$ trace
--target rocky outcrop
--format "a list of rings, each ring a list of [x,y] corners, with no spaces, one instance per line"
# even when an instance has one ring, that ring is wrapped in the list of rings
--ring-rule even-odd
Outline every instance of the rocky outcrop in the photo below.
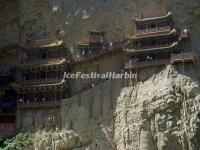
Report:
[[[142,150],[199,150],[199,116],[200,100],[199,85],[197,75],[193,72],[185,72],[184,74],[180,74],[182,70],[179,70],[180,67],[168,66],[166,68],[155,73],[149,76],[149,78],[138,83],[131,87],[124,87],[121,91],[119,96],[113,103],[113,109],[110,108],[110,113],[97,118],[91,117],[90,111],[86,112],[87,108],[89,111],[89,106],[86,108],[87,101],[89,101],[91,96],[89,91],[82,95],[82,106],[78,105],[78,96],[67,100],[63,109],[65,117],[64,125],[66,124],[63,131],[58,138],[54,142],[51,138],[51,144],[47,144],[46,142],[40,142],[38,149],[42,150],[47,147],[53,148],[52,145],[57,145],[59,149],[74,149],[79,150],[92,149],[103,150],[101,149],[111,150],[115,149],[120,150],[128,149],[133,150],[137,149]],[[95,107],[94,114],[99,109],[93,100],[93,108]],[[109,81],[106,82],[98,88],[108,86]],[[68,132],[73,133],[71,139],[68,137]],[[196,71],[194,67],[189,65],[190,70]],[[47,138],[41,141],[48,141]],[[66,131],[71,128],[72,131]],[[111,101],[108,99],[102,99],[104,100]],[[119,85],[120,82],[115,84]],[[145,74],[145,69],[143,73]]]
[[[20,22],[21,40],[23,41],[28,40],[41,39],[56,38],[58,30],[58,24],[59,24],[56,19],[57,16],[58,18],[57,12],[49,2],[48,0],[34,0],[28,1],[24,0],[20,0]]]
[[[199,128],[197,124],[199,123],[199,119],[197,114],[199,114],[199,86],[198,81],[196,77],[191,78],[187,76],[179,74],[175,69],[169,66],[167,68],[156,75],[154,75],[146,81],[140,83],[136,86],[132,88],[125,88],[117,102],[116,112],[117,116],[115,120],[115,140],[117,144],[117,149],[129,149],[152,150],[167,150],[171,149],[178,150],[198,150],[199,148],[197,142],[200,140],[196,137],[199,133]]]
[[[0,21],[0,48],[10,46],[17,45],[19,40],[19,34],[18,21],[19,17],[18,12],[18,5],[17,0],[1,0],[0,3],[0,12],[1,16]]]

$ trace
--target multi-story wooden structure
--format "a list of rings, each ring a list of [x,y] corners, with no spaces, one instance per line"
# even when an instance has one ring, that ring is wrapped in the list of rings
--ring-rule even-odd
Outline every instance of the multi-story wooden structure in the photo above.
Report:
[[[129,36],[129,40],[124,49],[124,50],[130,57],[130,58],[129,62],[125,64],[125,68],[128,69],[132,68],[134,69],[146,67],[151,66],[157,66],[166,64],[179,62],[181,58],[181,62],[195,62],[195,58],[193,54],[194,53],[188,53],[184,55],[180,55],[186,57],[180,57],[177,55],[173,55],[175,54],[179,54],[183,52],[178,48],[179,41],[180,42],[184,39],[188,39],[188,30],[178,31],[174,28],[174,23],[172,17],[172,13],[168,12],[166,15],[157,17],[147,18],[134,18],[135,26],[136,24],[136,30],[134,35]]]
[[[17,82],[13,86],[16,91],[17,91],[18,95],[18,102],[17,109],[26,109],[47,108],[52,108],[60,106],[61,99],[67,97],[69,93],[69,86],[67,82],[63,77],[64,71],[67,71],[66,64],[66,60],[64,56],[64,50],[65,50],[63,41],[40,40],[33,43],[23,44],[22,49],[20,55],[20,61],[17,70],[18,71],[17,76]]]
[[[83,63],[100,58],[102,58],[102,57],[113,53],[114,52],[118,52],[123,49],[126,39],[122,39],[114,41],[111,41],[110,44],[107,43],[105,39],[105,31],[101,30],[91,30],[93,31],[89,31],[89,34],[88,43],[79,43],[76,51],[72,53],[71,60],[71,64],[78,64]]]
[[[93,31],[89,31],[89,34],[88,43],[84,43],[78,44],[78,50],[74,53],[72,55],[72,63],[76,63],[75,64],[83,62],[88,61],[105,52],[106,50],[106,43],[104,37],[105,32],[102,30],[97,30]]]
[[[14,82],[13,81],[13,78],[11,73],[9,72],[11,71],[6,71],[3,69],[4,70],[0,70],[0,84],[1,82],[0,89],[0,140],[3,139],[10,137],[14,135],[16,130],[16,94],[10,87],[10,83]]]

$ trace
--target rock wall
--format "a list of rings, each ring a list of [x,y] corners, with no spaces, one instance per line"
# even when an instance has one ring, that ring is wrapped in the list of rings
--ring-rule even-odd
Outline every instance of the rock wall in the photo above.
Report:
[[[116,102],[116,100],[120,93],[122,88],[126,84],[125,80],[117,79],[107,80],[99,85],[85,92],[77,94],[77,95],[71,98],[64,100],[62,104],[62,111],[61,109],[62,116],[62,120],[63,128],[67,130],[72,130],[79,135],[80,139],[80,144],[74,147],[78,146],[85,150],[87,146],[90,149],[115,149],[115,143],[113,140],[114,134],[113,130],[114,116],[113,114]]]
[[[83,63],[75,66],[72,71],[71,73],[76,73],[78,72],[88,74],[93,73],[91,72],[96,73],[94,72],[101,74],[109,72],[118,72],[118,73],[122,71],[124,67],[124,62],[125,60],[124,55],[121,50],[119,53],[119,51],[117,52],[113,52],[113,54],[111,54],[111,53],[102,57],[100,57],[96,60],[90,61],[87,63]],[[73,95],[91,87],[92,84],[97,84],[102,82],[102,79],[81,79],[80,77],[77,79],[70,79],[71,94]]]
[[[21,39],[22,41],[36,39],[42,39],[55,38],[58,36],[57,31],[58,33],[59,26],[57,22],[57,11],[53,9],[53,6],[47,1],[49,0],[33,0],[29,1],[25,0],[21,0],[19,1],[20,9],[20,32]]]
[[[199,148],[198,144],[196,144],[197,139],[193,141],[194,135],[198,134],[198,128],[191,125],[192,120],[196,120],[194,124],[199,120],[198,116],[199,112],[199,84],[197,76],[194,74],[189,74],[185,75],[181,74],[174,68],[169,65],[166,69],[159,72],[143,82],[139,82],[135,87],[131,88],[125,88],[121,94],[117,101],[116,108],[115,131],[115,141],[117,144],[117,149],[128,149],[151,150],[167,150],[171,149],[178,150],[198,150]],[[190,70],[194,70],[194,68],[190,68]],[[196,133],[193,133],[194,129]]]
[[[50,109],[23,109],[18,109],[17,114],[17,128],[19,131],[23,131],[25,132],[29,131],[36,132],[41,130],[45,130],[49,131],[50,130],[54,130],[61,127],[61,116],[60,109],[58,108],[52,108]]]
[[[1,0],[0,3],[0,12],[1,16],[0,21],[0,48],[5,47],[9,47],[17,45],[19,40],[19,30],[18,25],[19,21],[19,17],[18,13],[19,9],[17,0]]]
[[[64,147],[72,147],[68,149],[83,150],[87,149],[91,150],[95,149],[100,150],[104,149],[109,150],[126,150],[124,149],[137,150],[199,150],[199,117],[200,99],[198,75],[197,76],[195,66],[191,65],[186,65],[189,71],[182,72],[182,68],[179,66],[173,66],[169,65],[162,69],[158,68],[156,73],[146,73],[146,71],[140,72],[140,75],[145,74],[146,78],[145,80],[139,82],[132,87],[126,87],[127,83],[125,80],[108,80],[101,84],[83,93],[81,93],[63,101],[61,111],[63,131],[58,136],[57,140],[51,140],[52,142],[49,147],[57,146],[56,150],[66,149]],[[68,138],[69,133],[73,132],[72,141]],[[44,144],[47,139],[43,139],[43,145]],[[66,136],[62,135],[66,132]]]

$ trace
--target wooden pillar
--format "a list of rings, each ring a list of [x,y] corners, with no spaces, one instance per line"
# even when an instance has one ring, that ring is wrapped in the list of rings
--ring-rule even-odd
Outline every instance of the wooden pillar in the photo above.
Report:
[[[33,80],[36,80],[36,71],[34,71],[35,79]]]
[[[57,68],[55,71],[56,77],[56,81],[58,78],[59,70]]]
[[[45,81],[47,81],[47,69],[45,72]]]
[[[24,94],[26,93],[22,93],[22,98],[25,103],[25,95]]]
[[[156,20],[156,33],[158,30],[158,22]]]
[[[33,93],[33,101],[34,101],[36,97],[36,93],[34,91]]]
[[[54,90],[54,101],[56,101],[57,95],[56,90]]]
[[[146,29],[145,29],[148,33],[148,23],[146,23]]]
[[[46,53],[47,59],[49,59],[49,54],[48,47]]]
[[[60,90],[60,100],[62,100],[62,90]]]
[[[63,69],[62,67],[60,70],[60,77],[62,80],[62,75]]]
[[[158,55],[155,51],[155,59],[158,60]]]

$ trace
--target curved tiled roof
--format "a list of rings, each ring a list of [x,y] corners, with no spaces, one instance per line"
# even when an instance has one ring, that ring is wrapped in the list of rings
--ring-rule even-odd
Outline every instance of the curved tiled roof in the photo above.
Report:
[[[131,18],[136,22],[145,22],[159,20],[166,19],[171,17],[172,16],[172,12],[168,12],[165,16],[161,16],[148,18]]]
[[[178,42],[176,42],[172,43],[172,44],[168,46],[165,46],[161,47],[163,46],[160,47],[146,48],[138,50],[134,49],[124,49],[124,51],[130,54],[143,53],[143,52],[152,51],[167,51],[172,49],[178,46]]]

